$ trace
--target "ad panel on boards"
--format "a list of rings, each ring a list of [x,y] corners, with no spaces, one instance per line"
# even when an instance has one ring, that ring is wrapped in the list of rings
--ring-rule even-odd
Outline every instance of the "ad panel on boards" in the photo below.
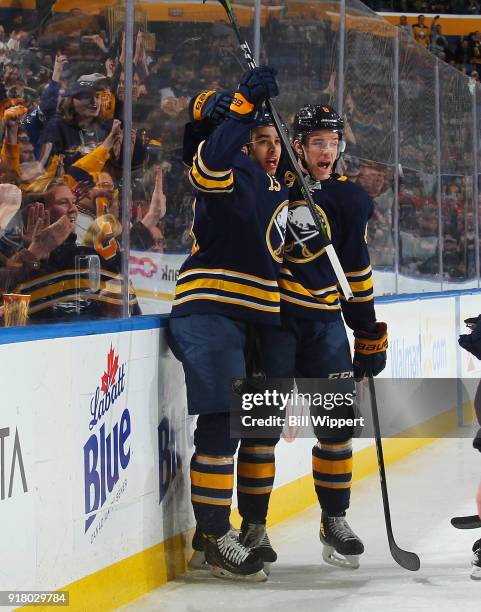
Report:
[[[470,331],[464,323],[465,319],[477,317],[481,312],[481,296],[479,293],[470,295],[461,295],[459,299],[460,307],[460,334],[470,333]],[[460,373],[463,378],[481,378],[481,361],[475,358],[472,354],[467,351],[460,349],[460,362],[461,368]]]
[[[180,268],[188,255],[183,254],[158,253],[130,250],[129,273],[143,314],[169,313],[171,309],[171,302],[174,296],[176,283]]]
[[[167,349],[163,330],[148,330],[22,343],[0,346],[0,366],[4,372],[31,372],[29,379],[6,376],[1,388],[7,409],[2,411],[0,429],[2,548],[4,562],[0,573],[0,589],[52,589],[61,587],[152,546],[193,526],[188,490],[188,472],[192,443],[192,419],[186,419],[185,407],[178,402],[183,392],[180,366]],[[159,332],[162,336],[159,356]]]
[[[35,533],[36,526],[35,513],[35,491],[37,486],[33,468],[36,447],[32,415],[35,405],[32,385],[28,384],[27,372],[31,372],[34,365],[32,355],[26,354],[19,345],[10,345],[8,353],[8,370],[5,358],[0,360],[0,368],[2,372],[2,398],[0,414],[0,523],[1,527],[0,548],[0,590],[23,588],[26,583],[33,584],[35,576],[35,560],[36,556]],[[10,370],[13,375],[5,376]]]

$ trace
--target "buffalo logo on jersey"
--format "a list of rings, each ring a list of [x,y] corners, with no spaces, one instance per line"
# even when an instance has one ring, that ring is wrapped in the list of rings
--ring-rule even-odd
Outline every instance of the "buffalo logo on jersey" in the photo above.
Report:
[[[272,256],[278,263],[282,263],[283,259],[283,250],[286,231],[286,226],[288,214],[288,201],[286,200],[278,206],[271,219],[266,232],[266,240],[268,248]]]
[[[296,263],[306,263],[320,256],[326,250],[320,246],[317,229],[310,211],[304,201],[301,201],[293,202],[289,205],[285,246],[284,248],[285,258]],[[316,205],[323,226],[330,240],[331,237],[331,230],[326,216],[322,208]]]

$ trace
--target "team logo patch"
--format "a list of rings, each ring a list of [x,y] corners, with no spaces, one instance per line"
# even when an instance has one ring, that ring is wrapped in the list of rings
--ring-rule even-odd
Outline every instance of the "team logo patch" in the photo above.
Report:
[[[310,212],[304,200],[290,203],[288,212],[285,247],[284,250],[286,259],[296,263],[308,263],[322,254],[325,250],[320,244],[318,236],[318,231]],[[329,238],[331,238],[331,230],[325,212],[317,204],[316,206],[322,221],[323,226]]]
[[[288,201],[284,200],[277,208],[272,217],[266,232],[266,240],[268,248],[272,256],[278,263],[282,263],[283,259],[283,250],[286,231],[286,227],[288,212]]]

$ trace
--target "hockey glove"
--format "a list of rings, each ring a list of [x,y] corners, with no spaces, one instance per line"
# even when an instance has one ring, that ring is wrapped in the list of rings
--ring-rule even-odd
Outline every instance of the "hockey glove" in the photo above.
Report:
[[[196,122],[208,119],[216,125],[220,123],[226,116],[234,96],[229,92],[217,92],[212,90],[210,91],[201,91],[196,97],[192,98],[189,104],[189,118],[191,122]]]
[[[278,85],[275,78],[276,72],[273,68],[266,66],[259,66],[244,73],[241,79],[237,90],[230,106],[230,116],[239,120],[246,120],[251,121],[256,108],[268,98],[276,97],[279,93]]]
[[[370,332],[358,331],[353,332],[355,337],[353,366],[355,379],[359,380],[368,375],[376,376],[385,368],[387,356],[386,351],[388,347],[387,324],[383,322],[377,322],[374,329]]]
[[[465,320],[466,325],[472,330],[470,334],[463,334],[459,336],[458,342],[461,347],[471,353],[477,358],[481,360],[481,314],[477,318],[470,318]]]

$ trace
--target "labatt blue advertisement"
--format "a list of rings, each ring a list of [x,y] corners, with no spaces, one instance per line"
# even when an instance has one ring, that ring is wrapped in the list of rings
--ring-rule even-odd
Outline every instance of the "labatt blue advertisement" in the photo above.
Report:
[[[124,394],[126,387],[126,363],[119,363],[119,358],[111,344],[107,357],[106,368],[100,378],[100,382],[90,400],[88,426],[90,434],[83,448],[85,504],[85,533],[91,529],[91,542],[93,542],[110,515],[111,508],[120,498],[127,488],[127,479],[125,473],[131,458],[131,419],[129,411],[125,405]],[[98,516],[99,510],[106,510]]]

